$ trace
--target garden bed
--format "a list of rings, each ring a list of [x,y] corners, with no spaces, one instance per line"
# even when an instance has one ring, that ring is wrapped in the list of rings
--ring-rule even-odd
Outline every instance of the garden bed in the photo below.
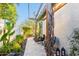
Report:
[[[26,44],[27,40],[26,38],[21,45],[22,50],[18,53],[14,52],[12,54],[12,52],[7,55],[9,56],[23,56],[24,54]]]
[[[24,38],[20,35],[17,35],[15,40],[13,40],[13,41],[6,44],[1,47],[0,48],[0,56],[23,56],[24,52],[27,39],[22,39]]]

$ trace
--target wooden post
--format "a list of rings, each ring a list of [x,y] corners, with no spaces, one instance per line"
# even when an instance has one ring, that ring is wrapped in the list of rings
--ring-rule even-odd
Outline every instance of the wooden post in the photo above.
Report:
[[[37,19],[35,19],[35,41],[37,41]]]
[[[54,20],[52,8],[52,4],[47,4],[46,11],[46,35],[45,44],[47,55],[47,56],[51,56],[52,55],[51,42],[51,36],[54,36],[54,27],[53,29],[54,24],[53,20]]]

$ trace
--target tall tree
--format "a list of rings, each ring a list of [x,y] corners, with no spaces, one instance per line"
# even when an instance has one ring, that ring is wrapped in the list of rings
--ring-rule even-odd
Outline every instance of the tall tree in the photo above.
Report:
[[[4,20],[3,19],[8,21],[10,22],[6,22],[5,20],[5,24],[4,29],[5,30],[9,31],[7,33],[4,31],[4,33],[0,39],[1,42],[2,40],[4,45],[5,44],[8,39],[8,41],[9,43],[10,38],[10,34],[11,36],[14,32],[15,31],[11,32],[14,26],[14,24],[16,21],[16,14],[17,16],[16,11],[16,4],[8,3],[0,3],[0,20]],[[7,35],[9,37],[7,40]],[[6,28],[5,29],[5,27],[6,27]]]
[[[0,19],[6,19],[14,23],[15,23],[16,17],[17,13],[16,15],[16,8],[15,4],[9,3],[0,3]]]

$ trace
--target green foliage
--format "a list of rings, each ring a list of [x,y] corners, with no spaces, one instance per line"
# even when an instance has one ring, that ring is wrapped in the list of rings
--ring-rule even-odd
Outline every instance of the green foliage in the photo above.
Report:
[[[8,33],[6,33],[1,37],[0,41],[3,41],[3,45],[6,45],[7,37]]]
[[[39,21],[38,25],[39,27],[38,31],[38,35],[41,36],[42,34],[42,21]]]
[[[24,35],[24,37],[27,37],[31,35],[33,36],[34,35],[35,25],[35,21],[33,20],[27,20],[21,27],[23,31]]]
[[[9,31],[10,31],[14,28],[14,24],[13,23],[8,21],[7,23],[6,21],[5,28]]]
[[[9,43],[10,37],[12,35],[16,32],[14,30],[13,32],[14,24],[10,22],[6,22],[5,27],[5,29],[8,31],[4,33],[0,39],[0,41],[3,41],[3,45],[6,45],[4,44]],[[9,38],[8,39],[8,37],[9,37]]]
[[[15,41],[11,42],[9,44],[3,45],[0,49],[0,53],[2,54],[6,54],[6,55],[11,52],[13,52],[18,53],[22,51],[21,45]]]
[[[6,19],[14,23],[15,23],[16,17],[16,9],[15,4],[9,3],[0,3],[0,18],[2,19]]]
[[[16,32],[14,31],[9,33],[10,36],[14,34]]]
[[[19,44],[23,44],[21,43],[25,40],[24,39],[22,35],[17,35],[15,41],[16,39],[16,43],[17,41]]]
[[[14,52],[18,53],[22,51],[21,44],[23,43],[24,39],[22,35],[17,35],[15,40],[11,42],[12,47],[11,45],[12,49],[11,53],[12,52]]]
[[[10,44],[5,44],[7,45],[3,45],[0,49],[0,53],[2,54],[6,54],[10,53],[12,49],[12,45]]]
[[[9,30],[7,32],[9,36],[13,35],[15,32],[14,30],[13,32],[14,24],[10,22],[6,22],[5,27],[6,30]]]
[[[12,47],[12,51],[10,52],[16,52],[17,53],[21,52],[22,49],[20,44],[17,42],[15,41],[11,44],[13,44]]]
[[[33,30],[29,27],[23,27],[23,31],[26,38],[27,37],[32,34],[33,34],[32,31]]]
[[[7,55],[8,53],[13,52],[17,53],[17,54],[22,51],[21,42],[22,44],[24,40],[22,35],[17,35],[15,40],[14,40],[11,42],[7,43],[0,48],[0,53]]]
[[[0,19],[4,19],[5,21],[8,20],[8,22],[6,22],[5,26],[5,30],[7,30],[7,32],[3,34],[3,35],[0,39],[1,42],[2,40],[4,45],[5,44],[7,40],[7,44],[9,40],[10,40],[10,36],[14,34],[15,31],[12,31],[12,30],[14,26],[14,24],[16,20],[16,8],[15,4],[9,3],[1,3],[0,6]],[[9,38],[7,38],[8,36]]]
[[[70,40],[70,55],[74,56],[79,55],[79,29],[75,29],[73,32],[72,37]]]
[[[3,45],[0,49],[0,53],[6,54],[12,52],[16,52],[17,53],[21,51],[22,49],[20,43],[24,42],[23,41],[23,37],[20,35],[16,36],[16,39],[11,42],[9,42],[10,38],[10,36],[14,34],[16,32],[13,30],[16,19],[17,14],[16,13],[16,8],[15,4],[9,3],[1,3],[0,6],[0,19],[3,19],[8,21],[6,22],[5,23],[5,29],[4,27],[5,31],[4,34],[1,36],[0,41],[3,41]]]
[[[8,34],[9,33],[5,33],[1,38],[0,41],[5,40],[6,40],[6,38]]]
[[[22,24],[21,28],[23,29],[24,37],[33,36],[35,35],[35,20],[29,19],[31,20],[27,20],[24,24]],[[38,36],[42,34],[42,21],[38,21],[40,22],[37,22],[37,31],[36,31]]]

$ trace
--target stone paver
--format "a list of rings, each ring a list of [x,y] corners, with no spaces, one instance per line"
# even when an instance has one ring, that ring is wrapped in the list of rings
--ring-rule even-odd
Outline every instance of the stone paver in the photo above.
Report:
[[[36,43],[33,39],[33,37],[31,37],[27,39],[26,48],[25,49],[24,56],[46,56],[46,53],[43,45]]]

